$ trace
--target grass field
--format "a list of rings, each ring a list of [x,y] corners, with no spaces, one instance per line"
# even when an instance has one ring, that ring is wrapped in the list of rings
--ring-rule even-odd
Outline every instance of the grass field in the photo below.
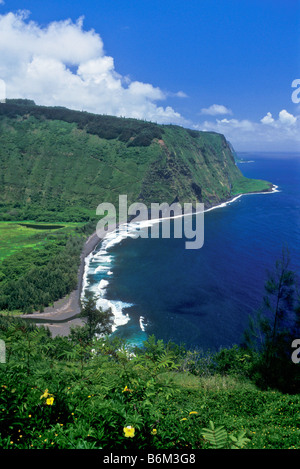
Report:
[[[262,180],[250,179],[245,177],[233,183],[232,191],[232,195],[236,195],[241,194],[253,192],[259,192],[268,191],[272,184],[266,181]]]
[[[58,223],[54,225],[52,224],[41,223],[26,221],[20,222],[0,222],[0,262],[14,253],[19,252],[27,248],[39,249],[45,246],[51,239],[50,235],[58,233],[67,234],[73,232],[76,227],[82,225],[82,223]],[[32,222],[33,228],[29,227]],[[60,228],[55,228],[60,225]]]

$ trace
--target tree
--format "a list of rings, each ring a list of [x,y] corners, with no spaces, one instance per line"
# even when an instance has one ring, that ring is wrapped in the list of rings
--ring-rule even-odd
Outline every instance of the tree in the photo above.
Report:
[[[260,382],[267,386],[275,386],[285,390],[294,388],[299,381],[299,369],[295,367],[291,360],[291,346],[293,339],[298,338],[299,334],[299,297],[297,297],[296,275],[290,268],[290,256],[288,250],[284,248],[280,259],[276,261],[274,272],[268,272],[268,276],[265,284],[265,294],[262,307],[254,317],[249,318],[249,325],[244,334],[244,345],[251,350],[258,352],[258,360],[255,369],[258,374]]]
[[[271,318],[270,320],[270,338],[272,346],[274,348],[280,326],[288,325],[288,324],[292,319],[291,315],[293,310],[295,295],[295,273],[289,269],[290,259],[289,252],[283,249],[282,256],[276,263],[275,271],[273,273],[269,273],[269,277],[265,285],[265,289],[267,294],[264,299],[266,308],[270,310],[273,315],[273,323]]]
[[[86,326],[88,335],[88,339],[92,339],[96,335],[107,335],[111,333],[114,320],[114,317],[111,309],[104,311],[100,308],[97,307],[97,299],[93,297],[89,297],[82,302],[81,316],[86,319]]]

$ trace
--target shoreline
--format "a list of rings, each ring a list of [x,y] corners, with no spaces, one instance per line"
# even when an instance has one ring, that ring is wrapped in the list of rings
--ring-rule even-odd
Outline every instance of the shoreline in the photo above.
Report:
[[[72,327],[77,325],[81,326],[85,323],[84,318],[78,317],[81,311],[80,302],[83,286],[86,263],[87,258],[91,255],[100,242],[105,238],[100,239],[95,231],[85,242],[80,258],[80,263],[78,271],[78,281],[77,288],[63,298],[54,302],[53,306],[49,306],[45,308],[44,312],[20,315],[19,318],[31,319],[38,325],[48,328],[52,336],[68,336]],[[222,202],[217,205],[205,209],[204,213],[220,208],[225,207],[245,195],[250,195],[269,194],[278,192],[278,186],[272,184],[271,190],[260,192],[252,192],[237,195],[227,201]],[[149,223],[161,222],[162,220],[176,217],[168,217],[155,220],[148,220]],[[193,215],[197,212],[179,215],[181,217],[188,215]],[[115,228],[118,229],[119,225]]]
[[[81,311],[80,306],[80,300],[86,259],[94,250],[101,240],[100,239],[95,232],[86,240],[80,257],[80,263],[78,271],[78,279],[77,288],[64,297],[54,302],[53,306],[45,307],[45,311],[41,313],[37,312],[30,314],[19,315],[20,318],[36,320],[38,324],[48,328],[50,331],[53,338],[57,335],[64,336],[68,335],[72,326],[80,325],[84,325],[84,319],[78,317]]]

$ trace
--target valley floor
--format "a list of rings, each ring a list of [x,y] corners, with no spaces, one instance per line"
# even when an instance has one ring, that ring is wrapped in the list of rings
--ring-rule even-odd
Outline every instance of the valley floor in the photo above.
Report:
[[[53,306],[46,307],[44,312],[31,314],[22,315],[21,317],[36,320],[45,327],[48,327],[53,337],[58,335],[63,336],[68,336],[70,332],[71,327],[83,324],[83,319],[78,317],[81,311],[80,308],[80,297],[86,257],[93,251],[99,242],[99,239],[96,233],[95,233],[89,237],[85,244],[81,255],[81,259],[78,274],[78,287],[65,297],[55,302]]]

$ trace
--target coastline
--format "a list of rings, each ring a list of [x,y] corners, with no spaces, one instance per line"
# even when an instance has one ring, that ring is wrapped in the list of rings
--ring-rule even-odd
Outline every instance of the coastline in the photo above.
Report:
[[[77,325],[81,326],[85,323],[84,318],[79,318],[80,310],[80,300],[82,292],[87,258],[91,255],[97,246],[104,238],[100,239],[95,231],[86,241],[83,248],[80,259],[80,263],[78,271],[78,279],[77,288],[63,298],[54,302],[53,306],[49,306],[45,308],[44,312],[22,315],[19,317],[27,319],[32,319],[36,324],[48,328],[52,336],[68,336],[72,327]],[[204,213],[220,208],[222,208],[234,202],[244,195],[248,195],[269,194],[278,192],[278,186],[272,184],[270,191],[244,193],[237,195],[232,198],[217,205],[205,209]],[[165,218],[161,218],[156,220],[147,220],[151,223],[160,222]]]
[[[19,316],[22,318],[35,320],[39,321],[37,323],[49,329],[53,337],[58,335],[63,336],[69,335],[71,327],[84,324],[83,318],[78,317],[81,311],[80,306],[80,300],[86,259],[94,250],[99,243],[100,239],[95,232],[87,239],[81,252],[80,263],[78,271],[78,279],[77,288],[64,297],[54,302],[53,306],[49,306],[45,308],[44,312],[40,313],[26,314]]]

